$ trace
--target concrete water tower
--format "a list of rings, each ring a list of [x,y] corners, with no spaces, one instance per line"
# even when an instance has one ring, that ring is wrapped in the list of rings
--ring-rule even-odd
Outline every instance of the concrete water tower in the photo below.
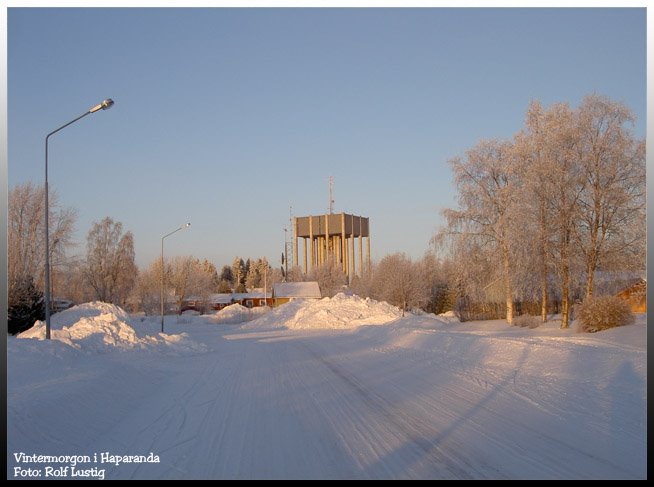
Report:
[[[329,214],[294,217],[294,264],[299,266],[299,239],[303,240],[303,254],[304,258],[303,267],[305,274],[324,263],[333,257],[342,267],[343,271],[350,280],[357,274],[361,277],[364,268],[363,247],[363,239],[366,238],[366,256],[365,263],[367,271],[370,272],[370,227],[369,218],[344,213],[336,214]],[[355,252],[355,242],[358,238],[358,256]],[[358,273],[356,266],[358,257]]]

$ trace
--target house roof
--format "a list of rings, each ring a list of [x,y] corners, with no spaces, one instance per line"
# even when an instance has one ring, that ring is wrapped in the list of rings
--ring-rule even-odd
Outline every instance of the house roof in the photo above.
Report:
[[[212,304],[228,304],[234,301],[240,301],[244,299],[262,299],[271,297],[271,293],[267,292],[264,296],[264,291],[255,291],[247,293],[224,293],[214,294],[210,295],[209,300]]]
[[[277,283],[273,284],[273,296],[277,298],[311,298],[318,299],[322,297],[318,283],[314,281],[310,281],[308,282],[291,282]]]

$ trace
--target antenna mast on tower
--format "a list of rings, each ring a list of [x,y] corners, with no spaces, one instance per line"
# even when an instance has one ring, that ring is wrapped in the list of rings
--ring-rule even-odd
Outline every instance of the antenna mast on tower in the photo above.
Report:
[[[329,209],[329,213],[333,215],[333,206],[334,202],[333,191],[333,178],[334,177],[330,176],[329,181],[330,194]]]

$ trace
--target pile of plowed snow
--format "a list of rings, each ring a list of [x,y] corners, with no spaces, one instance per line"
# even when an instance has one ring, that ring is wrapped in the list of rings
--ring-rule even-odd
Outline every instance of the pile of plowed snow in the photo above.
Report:
[[[244,326],[245,329],[275,328],[304,329],[323,329],[328,328],[335,329],[352,328],[364,325],[381,325],[394,321],[401,317],[401,310],[385,302],[378,302],[369,298],[364,299],[357,296],[349,296],[341,293],[331,298],[324,298],[320,300],[295,300],[285,304]]]
[[[220,324],[238,324],[254,320],[260,317],[270,309],[265,307],[248,308],[237,303],[225,307],[225,308],[211,315],[208,315],[208,322]]]
[[[200,352],[208,350],[206,346],[195,342],[189,339],[186,333],[175,335],[159,333],[155,336],[144,333],[137,333],[129,316],[124,310],[117,306],[101,302],[92,302],[79,305],[51,316],[51,338],[83,351],[98,352],[105,351],[112,348],[126,350],[164,347],[175,352]],[[45,321],[37,321],[33,327],[18,335],[16,338],[45,340]]]

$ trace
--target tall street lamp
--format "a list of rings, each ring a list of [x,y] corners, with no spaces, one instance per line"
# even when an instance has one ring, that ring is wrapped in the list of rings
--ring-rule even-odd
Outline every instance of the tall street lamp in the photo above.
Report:
[[[48,143],[49,137],[84,117],[92,113],[110,108],[114,103],[113,99],[108,98],[73,120],[61,126],[48,134],[45,139],[45,274],[44,278],[45,296],[46,339],[50,339],[50,279],[49,250],[49,218],[48,195]]]
[[[169,236],[183,229],[190,227],[191,223],[186,223],[175,230],[165,235],[161,239],[161,283],[160,300],[161,322],[161,332],[164,333],[164,278],[165,274],[164,269],[164,239]]]

